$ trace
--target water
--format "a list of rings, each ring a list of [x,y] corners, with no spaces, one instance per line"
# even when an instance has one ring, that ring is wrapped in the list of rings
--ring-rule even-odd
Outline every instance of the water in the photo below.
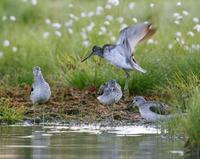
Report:
[[[78,126],[70,127],[48,127],[42,128],[40,127],[34,128],[30,126],[29,127],[15,126],[11,126],[7,127],[0,127],[0,158],[25,159],[33,158],[34,159],[44,158],[61,159],[111,159],[109,158],[118,159],[127,159],[131,158],[138,159],[155,159],[159,158],[166,159],[170,158],[179,159],[185,158],[183,151],[183,142],[178,140],[174,141],[174,142],[167,139],[163,139],[156,133],[160,133],[157,129],[153,128],[139,126],[135,127],[99,128],[101,127],[88,126],[76,127]]]

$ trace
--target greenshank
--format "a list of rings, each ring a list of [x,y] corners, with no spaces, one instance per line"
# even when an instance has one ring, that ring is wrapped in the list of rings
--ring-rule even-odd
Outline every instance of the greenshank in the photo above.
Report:
[[[156,101],[147,101],[141,96],[135,96],[133,99],[131,106],[132,105],[136,106],[140,109],[139,110],[141,117],[145,119],[146,121],[151,122],[162,121],[170,118],[174,116],[172,115],[170,115],[169,106],[166,105],[166,104]]]
[[[108,106],[108,109],[111,111],[115,103],[116,103],[121,99],[122,95],[121,86],[115,81],[117,80],[109,80],[109,81],[102,85],[101,86],[99,89],[98,94],[99,96],[97,98],[101,104],[102,103],[104,105]],[[112,120],[114,119],[113,116],[113,112],[111,113],[112,115]]]
[[[47,83],[43,77],[41,70],[39,66],[35,66],[37,67],[33,67],[34,83],[32,84],[32,88],[30,98],[34,106],[34,126],[35,124],[35,105],[40,104],[42,104],[48,101],[51,95],[51,92],[49,84]],[[44,109],[43,111],[43,126],[44,124]]]
[[[93,47],[91,53],[90,53],[81,61],[83,62],[84,61],[93,55],[97,55],[105,59],[110,63],[115,66],[124,70],[126,74],[126,80],[124,88],[125,92],[128,96],[129,92],[128,87],[128,79],[130,76],[128,72],[130,70],[136,70],[143,73],[146,73],[146,69],[145,71],[136,61],[135,56],[134,58],[135,47],[138,43],[148,38],[155,33],[156,29],[150,24],[144,23],[140,23],[142,24],[137,24],[133,26],[126,27],[126,28],[120,31],[120,33],[118,41],[114,44],[106,44],[102,47],[96,46]]]

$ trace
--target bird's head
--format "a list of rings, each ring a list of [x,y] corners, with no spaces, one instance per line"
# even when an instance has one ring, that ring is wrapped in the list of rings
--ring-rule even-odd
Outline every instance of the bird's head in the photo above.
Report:
[[[102,48],[98,46],[93,46],[93,47],[91,51],[81,62],[83,62],[93,55],[97,55],[101,57],[102,57]]]
[[[117,83],[116,80],[112,79],[108,81],[108,85],[112,87],[114,87],[116,84]]]
[[[39,66],[35,66],[34,68],[33,66],[33,74],[36,78],[37,77],[41,75],[41,68]]]
[[[138,108],[142,106],[142,105],[146,100],[145,101],[144,97],[140,96],[135,96],[132,101],[128,106],[129,107],[133,107],[137,106]]]

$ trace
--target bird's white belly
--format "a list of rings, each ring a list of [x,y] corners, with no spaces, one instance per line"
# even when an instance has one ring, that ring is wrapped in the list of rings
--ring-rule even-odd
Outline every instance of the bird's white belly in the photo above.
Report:
[[[41,89],[37,89],[37,88],[32,92],[31,93],[31,99],[32,103],[43,103],[49,100],[51,94],[50,90]]]
[[[127,57],[125,57],[120,54],[114,54],[114,55],[110,53],[108,53],[104,55],[104,57],[108,62],[117,67],[125,69],[132,69],[132,66],[131,65],[127,63],[126,58]]]

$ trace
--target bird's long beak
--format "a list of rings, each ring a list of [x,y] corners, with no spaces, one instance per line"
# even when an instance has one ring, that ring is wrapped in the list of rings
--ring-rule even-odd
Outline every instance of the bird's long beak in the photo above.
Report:
[[[80,62],[83,62],[93,55],[94,55],[94,52],[92,51]]]

